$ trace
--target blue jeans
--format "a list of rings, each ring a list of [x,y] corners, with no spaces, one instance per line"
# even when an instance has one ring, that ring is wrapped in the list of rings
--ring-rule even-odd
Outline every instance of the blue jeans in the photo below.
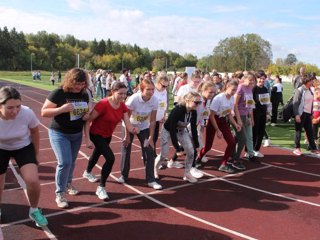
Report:
[[[60,193],[65,192],[68,184],[72,182],[74,168],[75,166],[75,161],[77,157],[79,150],[81,146],[82,138],[82,131],[78,133],[71,134],[67,134],[50,129],[49,130],[49,136],[50,142],[58,162],[56,169],[55,179],[56,181],[56,193]]]

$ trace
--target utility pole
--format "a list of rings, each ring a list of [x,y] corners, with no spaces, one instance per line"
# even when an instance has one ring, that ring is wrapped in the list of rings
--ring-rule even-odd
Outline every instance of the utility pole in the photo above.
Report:
[[[31,74],[32,72],[32,52],[30,56],[31,56]]]
[[[244,68],[246,72],[247,64],[247,56],[245,54],[244,58],[245,62],[245,68]]]
[[[78,53],[77,56],[77,60],[76,58],[77,62],[77,67],[79,68],[80,63],[79,65],[80,57]]]

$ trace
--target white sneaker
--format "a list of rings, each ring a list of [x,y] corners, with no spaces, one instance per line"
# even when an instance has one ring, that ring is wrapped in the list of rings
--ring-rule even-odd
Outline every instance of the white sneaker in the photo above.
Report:
[[[90,173],[85,170],[83,174],[83,177],[87,179],[88,181],[94,183],[92,182],[97,182],[98,179],[91,173]]]
[[[202,163],[204,163],[208,162],[208,159],[205,155],[201,160]]]
[[[264,155],[258,151],[254,151],[254,156],[256,157],[260,157],[260,158],[264,157]]]
[[[191,183],[196,183],[198,181],[195,177],[194,178],[190,172],[189,173],[185,173],[185,174],[183,178],[183,180],[187,181]]]
[[[244,158],[249,158],[249,153],[247,152],[246,151],[243,157]]]
[[[183,168],[183,165],[177,161],[170,160],[169,162],[168,160],[167,167],[170,168]]]
[[[98,198],[102,200],[109,199],[109,197],[107,193],[108,192],[106,192],[104,187],[98,186],[95,194],[99,197]]]
[[[197,178],[202,178],[204,175],[201,171],[196,168],[192,167],[190,170],[191,175],[196,178],[199,179]]]
[[[264,142],[263,147],[269,147],[270,145],[270,140],[269,139],[265,139]]]
[[[156,190],[161,190],[162,188],[162,186],[156,182],[155,181],[147,184],[149,185],[147,186],[151,187]]]
[[[123,176],[120,176],[117,180],[117,182],[122,184],[126,182],[126,181]]]
[[[272,128],[273,127],[276,126],[276,123],[271,123]]]
[[[68,194],[71,195],[77,195],[79,192],[73,185],[69,184],[68,183],[67,190]]]
[[[55,201],[56,201],[58,207],[61,208],[67,208],[69,206],[67,201],[65,197],[64,199],[64,194],[62,193],[56,193],[56,197]]]

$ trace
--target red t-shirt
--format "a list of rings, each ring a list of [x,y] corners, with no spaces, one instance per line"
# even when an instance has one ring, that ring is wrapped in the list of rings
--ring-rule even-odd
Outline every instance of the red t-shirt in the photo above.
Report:
[[[107,137],[111,137],[115,128],[116,128],[117,124],[122,120],[123,116],[128,110],[127,106],[122,102],[118,108],[117,109],[113,108],[107,98],[104,98],[95,105],[94,110],[98,112],[99,116],[95,119],[93,120],[91,124],[90,131],[91,133],[96,135],[100,135],[105,138]]]
[[[314,98],[313,103],[313,118],[318,118],[320,115],[320,100],[315,100]]]

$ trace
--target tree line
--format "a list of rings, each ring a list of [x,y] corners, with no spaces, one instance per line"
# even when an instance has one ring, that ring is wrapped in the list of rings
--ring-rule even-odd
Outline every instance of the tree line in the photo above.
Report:
[[[300,64],[307,65],[298,61],[293,54],[284,59],[272,64],[272,53],[271,44],[256,34],[246,34],[236,37],[232,37],[221,40],[208,56],[203,57],[199,59],[195,56],[191,54],[180,55],[178,52],[159,50],[151,51],[147,48],[142,48],[136,45],[127,44],[123,44],[118,41],[106,40],[102,39],[98,41],[95,39],[91,41],[80,40],[69,34],[65,36],[60,36],[54,33],[48,33],[45,31],[40,31],[34,34],[26,34],[19,32],[14,28],[9,31],[5,26],[2,30],[0,27],[0,70],[11,70],[15,71],[22,70],[38,69],[47,71],[58,70],[65,71],[78,65],[87,69],[108,69],[117,72],[124,68],[130,69],[134,72],[141,72],[152,69],[153,71],[166,70],[174,71],[183,69],[187,66],[194,66],[204,71],[210,71],[214,68],[220,72],[233,72],[239,70],[255,70],[260,69],[269,70],[276,74],[289,74],[293,71],[296,71]],[[314,64],[308,67],[318,73],[319,69]]]

